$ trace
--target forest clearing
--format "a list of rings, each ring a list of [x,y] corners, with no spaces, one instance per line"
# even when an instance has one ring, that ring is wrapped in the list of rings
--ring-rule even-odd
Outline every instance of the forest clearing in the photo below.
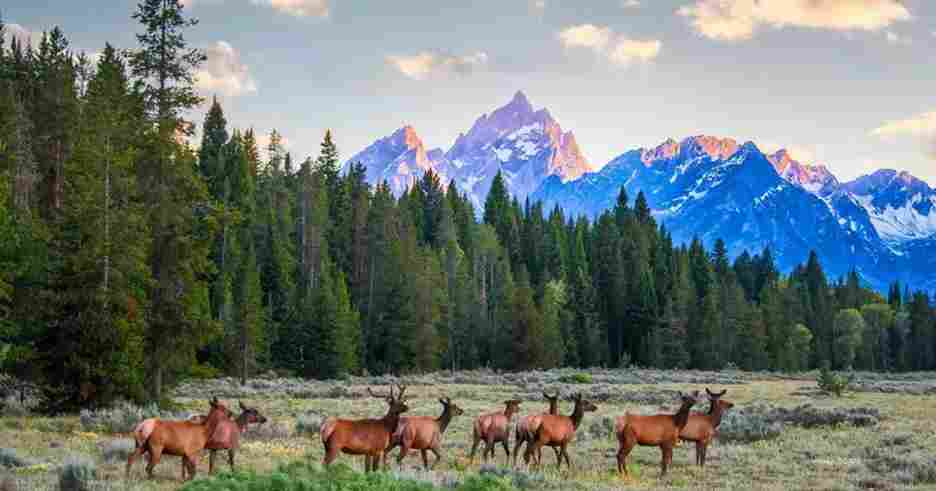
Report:
[[[242,387],[233,378],[185,382],[174,391],[175,411],[163,417],[180,419],[207,412],[209,398],[216,396],[236,413],[239,401],[258,410],[268,422],[248,427],[236,460],[237,470],[267,474],[295,461],[319,468],[324,454],[317,430],[326,417],[364,418],[384,415],[385,403],[368,395],[367,389],[382,390],[392,381],[407,384],[408,416],[440,414],[439,398],[447,397],[465,412],[453,419],[442,440],[442,459],[432,472],[423,471],[418,452],[412,452],[400,470],[396,464],[397,449],[389,458],[391,477],[419,481],[450,489],[474,475],[496,476],[497,489],[877,489],[936,489],[936,457],[931,450],[936,442],[936,384],[931,373],[885,374],[859,373],[843,397],[834,397],[818,390],[813,372],[794,376],[744,372],[743,371],[559,370],[499,374],[487,371],[447,372],[405,377],[370,377],[321,382],[278,378],[255,378]],[[95,476],[78,489],[168,490],[181,488],[179,458],[164,457],[151,480],[145,479],[144,465],[137,462],[130,482],[123,480],[126,459],[133,447],[129,432],[146,411],[117,408],[99,412],[83,411],[80,417],[43,418],[20,413],[14,402],[0,420],[0,468],[3,489],[57,489],[66,464],[92,466]],[[559,391],[559,414],[571,413],[569,395],[580,392],[598,407],[585,416],[568,451],[573,468],[556,472],[553,453],[545,448],[541,470],[507,466],[502,447],[495,448],[495,462],[468,464],[473,420],[480,414],[502,408],[504,399],[521,399],[519,416],[545,412],[547,405],[542,393]],[[629,458],[630,477],[619,477],[615,468],[614,418],[625,413],[676,412],[679,392],[706,389],[727,390],[724,399],[735,404],[724,416],[719,437],[709,450],[705,469],[695,466],[695,446],[688,441],[676,448],[668,476],[659,478],[660,450],[637,446]],[[203,453],[192,489],[230,489],[234,487],[207,487],[208,452]],[[364,471],[364,458],[339,454],[336,464]],[[222,451],[217,461],[217,474],[228,473],[227,458]],[[699,412],[708,411],[708,403],[702,400],[694,409]],[[513,451],[513,434],[508,446]]]

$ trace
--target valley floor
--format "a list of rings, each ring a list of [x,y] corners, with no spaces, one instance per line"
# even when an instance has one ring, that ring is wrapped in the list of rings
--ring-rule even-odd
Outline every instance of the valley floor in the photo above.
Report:
[[[522,414],[544,411],[541,391],[559,389],[565,396],[579,390],[598,405],[598,411],[587,415],[570,450],[574,470],[555,472],[552,451],[545,450],[543,471],[497,471],[520,487],[535,489],[835,489],[936,489],[936,374],[885,375],[859,374],[857,390],[837,399],[818,392],[813,373],[791,378],[739,372],[592,371],[589,384],[569,384],[576,372],[566,370],[499,375],[489,372],[466,372],[406,377],[412,415],[439,415],[439,397],[448,396],[465,410],[465,415],[455,419],[444,437],[444,460],[432,473],[421,472],[418,452],[404,463],[403,477],[442,483],[451,483],[481,468],[468,462],[472,420],[480,413],[500,409],[503,399],[522,398]],[[389,378],[373,377],[330,382],[307,382],[289,379],[255,379],[242,388],[229,379],[191,382],[178,388],[175,399],[183,412],[204,413],[209,395],[217,395],[234,410],[238,399],[258,409],[271,421],[248,432],[236,462],[239,468],[265,473],[293,460],[320,462],[324,451],[316,433],[320,421],[326,416],[371,417],[383,414],[385,402],[365,396],[367,387],[377,388]],[[98,474],[90,489],[170,490],[179,488],[179,458],[167,457],[156,469],[156,480],[144,481],[144,465],[138,461],[129,484],[123,477],[129,435],[118,433],[133,418],[118,411],[52,419],[26,415],[0,417],[0,489],[57,489],[61,466],[77,458],[95,464]],[[676,449],[670,476],[659,479],[659,449],[636,447],[629,460],[632,476],[624,479],[614,473],[616,444],[612,434],[613,418],[627,411],[649,413],[674,410],[677,390],[728,390],[726,398],[737,405],[722,427],[722,438],[709,449],[707,466],[701,470],[694,465],[694,446],[687,443]],[[833,415],[850,410],[870,417],[831,424],[815,415]],[[361,470],[364,460],[342,455],[338,460]],[[207,454],[199,464],[199,480],[207,474]],[[503,449],[497,449],[497,466],[505,466]],[[560,412],[569,413],[572,403],[563,400]],[[708,410],[707,401],[698,410]]]

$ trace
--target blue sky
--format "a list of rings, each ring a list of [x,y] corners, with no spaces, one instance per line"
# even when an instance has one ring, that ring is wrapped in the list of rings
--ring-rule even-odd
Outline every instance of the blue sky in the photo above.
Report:
[[[573,130],[586,157],[599,166],[628,149],[699,133],[756,141],[765,151],[785,147],[803,162],[825,164],[839,177],[846,180],[880,167],[901,168],[936,185],[936,2],[928,0],[358,0],[185,0],[187,11],[201,21],[187,36],[194,45],[208,50],[209,60],[198,80],[204,95],[218,94],[233,127],[251,126],[264,135],[275,127],[284,135],[295,157],[315,156],[325,128],[332,128],[345,158],[406,123],[413,125],[428,147],[446,148],[482,114],[507,102],[516,90],[523,90],[537,107],[547,107],[565,129]],[[95,52],[107,41],[121,47],[134,47],[137,25],[129,18],[136,5],[132,0],[50,1],[4,0],[1,14],[15,35],[32,36],[56,24],[63,28],[76,49]]]

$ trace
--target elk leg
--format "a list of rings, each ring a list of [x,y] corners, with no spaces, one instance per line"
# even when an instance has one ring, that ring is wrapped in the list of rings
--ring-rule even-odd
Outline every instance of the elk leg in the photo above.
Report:
[[[427,451],[426,449],[422,449],[420,450],[422,459],[424,465],[424,469],[427,471],[429,470],[428,455]]]
[[[505,439],[501,441],[503,448],[506,454],[506,459],[505,466],[508,467],[510,466],[510,455],[511,455],[508,442],[507,439]]]
[[[442,459],[442,455],[441,455],[439,450],[435,447],[431,447],[430,450],[432,451],[436,458],[435,462],[432,465],[430,469],[434,469],[439,463]]]
[[[473,438],[473,442],[472,447],[470,453],[470,464],[473,465],[476,451],[480,442],[480,439],[476,432]]]
[[[702,452],[700,466],[704,467],[706,462],[707,454],[707,450],[708,446],[707,442],[702,445]]]
[[[198,454],[191,454],[193,455],[183,458],[187,458],[189,463],[189,474],[188,479],[191,480],[195,478],[197,471]]]
[[[406,443],[402,444],[397,458],[397,462],[398,466],[402,468],[403,461],[408,455],[410,448]]]
[[[702,440],[696,442],[696,452],[695,450],[696,463],[699,467],[703,465],[703,456],[704,448]]]
[[[330,465],[337,457],[338,452],[337,447],[332,447],[326,446],[326,452],[323,458],[323,465],[326,466]]]
[[[146,470],[149,479],[153,479],[153,471],[155,467],[159,462],[161,458],[162,451],[162,447],[157,446],[156,448],[150,448],[150,458]]]
[[[216,455],[216,451],[212,449],[213,450],[209,450],[209,474],[214,474],[214,468]]]
[[[672,455],[673,449],[672,444],[668,443],[661,445],[662,460],[661,465],[662,468],[661,473],[661,477],[665,476],[667,472],[669,466],[672,460]]]
[[[517,459],[519,454],[519,450],[523,444],[525,440],[518,435],[515,443],[514,448],[513,467],[517,467]]]
[[[144,447],[140,446],[141,447],[136,447],[134,451],[129,455],[126,467],[126,479],[130,479],[131,469],[136,459],[145,453]],[[151,460],[148,457],[147,461]]]
[[[235,465],[234,465],[236,449],[232,448],[228,450],[228,459],[231,472],[235,472]]]
[[[617,456],[618,460],[618,472],[624,475],[629,475],[626,464],[626,460],[636,443],[636,439],[624,438],[620,440],[620,448]]]

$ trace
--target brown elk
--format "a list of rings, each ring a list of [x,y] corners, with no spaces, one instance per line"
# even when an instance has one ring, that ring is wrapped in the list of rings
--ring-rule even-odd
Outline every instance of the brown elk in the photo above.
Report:
[[[563,457],[567,465],[567,468],[571,468],[571,462],[568,453],[567,447],[573,440],[576,432],[586,412],[593,412],[597,410],[597,406],[588,400],[584,400],[581,393],[573,395],[574,408],[570,416],[558,415],[542,415],[540,424],[535,433],[533,441],[527,447],[524,459],[528,463],[533,456],[537,467],[542,466],[542,446],[548,446],[559,449],[557,456],[557,469],[561,468]]]
[[[707,387],[706,389],[710,402],[709,414],[691,414],[686,425],[680,432],[679,438],[684,441],[692,441],[696,443],[696,464],[704,467],[707,454],[707,448],[716,435],[723,413],[734,406],[731,402],[720,400],[727,390],[723,390],[719,393],[713,393]]]
[[[214,473],[215,452],[222,450],[228,450],[228,462],[233,473],[235,469],[234,464],[235,455],[239,447],[240,434],[246,431],[249,424],[263,424],[268,420],[254,408],[249,407],[238,401],[242,413],[235,419],[228,418],[220,422],[205,447],[209,452],[209,473]]]
[[[473,443],[470,455],[470,462],[473,463],[476,451],[481,440],[485,441],[485,447],[482,453],[482,461],[489,457],[493,458],[495,454],[495,443],[501,442],[507,455],[507,464],[509,465],[510,451],[508,445],[510,433],[510,424],[514,414],[516,414],[522,401],[514,399],[505,401],[505,410],[480,415],[475,421],[473,428]]]
[[[535,438],[535,433],[541,422],[541,414],[550,414],[554,415],[558,414],[559,391],[555,391],[557,392],[551,396],[543,391],[543,396],[548,402],[548,409],[546,413],[530,415],[525,416],[519,420],[516,426],[515,433],[514,460],[513,464],[516,466],[520,448],[525,442],[529,448]],[[558,460],[559,452],[558,448],[553,447]]]
[[[376,471],[391,441],[391,438],[399,423],[400,415],[409,409],[405,402],[404,393],[406,388],[398,385],[398,394],[394,397],[392,385],[389,395],[377,394],[368,387],[368,393],[375,398],[385,399],[388,405],[388,412],[383,418],[354,420],[331,418],[324,421],[320,429],[320,436],[326,452],[322,463],[328,467],[336,458],[339,452],[351,455],[365,455],[365,468],[367,472]]]
[[[442,437],[453,418],[465,412],[447,397],[439,400],[443,407],[443,411],[439,417],[423,416],[405,417],[401,418],[390,445],[386,450],[384,462],[386,466],[386,457],[392,449],[397,446],[402,447],[396,461],[400,466],[410,450],[419,450],[426,470],[433,468],[442,460],[441,451],[441,441]],[[428,456],[427,451],[432,451],[436,459],[430,468],[428,462]]]
[[[229,410],[215,398],[210,401],[211,408],[207,417],[202,422],[186,421],[166,421],[158,419],[138,425],[139,432],[135,431],[135,449],[128,459],[126,474],[128,479],[134,461],[145,453],[149,452],[149,460],[146,470],[149,478],[153,478],[153,469],[159,462],[163,454],[183,457],[183,466],[188,469],[188,479],[194,478],[199,455],[220,423],[228,419]],[[183,481],[186,474],[183,469]]]
[[[672,460],[672,448],[677,445],[680,432],[687,424],[690,409],[697,401],[698,391],[690,395],[680,393],[681,406],[676,414],[640,415],[635,415],[628,413],[618,418],[616,422],[616,434],[619,444],[619,449],[617,456],[618,472],[627,475],[626,461],[627,457],[635,445],[660,447],[662,455],[661,467],[662,471],[661,476],[665,475]]]

